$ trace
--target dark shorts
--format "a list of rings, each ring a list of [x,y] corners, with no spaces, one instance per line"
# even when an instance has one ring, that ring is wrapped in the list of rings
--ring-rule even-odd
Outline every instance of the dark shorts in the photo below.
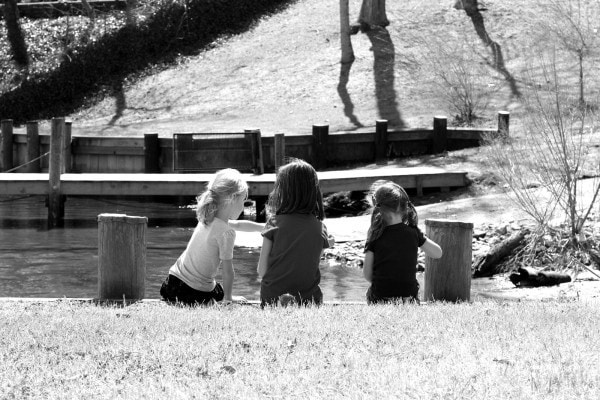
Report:
[[[222,287],[218,282],[212,292],[205,292],[194,289],[189,286],[174,275],[169,275],[163,283],[159,292],[165,301],[182,303],[188,305],[202,305],[211,304],[215,301],[221,301],[224,297],[224,292]]]
[[[402,304],[409,303],[420,304],[418,297],[418,288],[417,291],[417,295],[401,296],[389,297],[385,297],[379,296],[375,294],[371,285],[366,294],[366,299],[368,304],[382,304],[387,303]]]
[[[301,297],[300,293],[286,293],[276,297],[269,298],[265,298],[261,296],[261,307],[269,306],[288,305],[287,303],[288,301],[286,297],[291,295],[294,299],[294,304],[301,306],[317,305],[321,305],[323,301],[323,295],[321,289],[317,285],[317,287],[310,296]]]

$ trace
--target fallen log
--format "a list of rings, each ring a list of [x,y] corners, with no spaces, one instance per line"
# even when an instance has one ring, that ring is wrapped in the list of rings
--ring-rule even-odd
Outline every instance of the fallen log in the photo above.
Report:
[[[514,273],[509,276],[510,281],[517,287],[530,287],[553,286],[563,283],[571,282],[571,278],[568,274],[551,271],[539,271],[530,267],[522,267],[518,269],[518,273]]]
[[[514,233],[494,247],[486,254],[477,258],[472,264],[473,278],[494,276],[494,274],[502,272],[498,270],[499,264],[502,260],[511,254],[522,242],[529,232],[529,229],[523,229]]]

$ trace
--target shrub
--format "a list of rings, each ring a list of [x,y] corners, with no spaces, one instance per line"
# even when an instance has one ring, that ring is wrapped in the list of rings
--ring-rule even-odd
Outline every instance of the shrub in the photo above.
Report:
[[[295,0],[163,0],[155,3],[155,11],[147,17],[139,16],[136,23],[123,26],[81,46],[68,49],[55,69],[31,74],[16,88],[5,93],[0,98],[0,119],[10,118],[19,123],[34,119],[44,119],[66,114],[85,103],[87,99],[122,81],[133,74],[138,73],[154,65],[171,62],[180,54],[192,54],[202,50],[221,37],[242,32],[250,28],[263,16],[276,11]]]

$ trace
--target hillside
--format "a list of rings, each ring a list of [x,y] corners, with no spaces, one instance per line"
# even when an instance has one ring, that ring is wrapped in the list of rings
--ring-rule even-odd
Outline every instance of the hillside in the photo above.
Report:
[[[139,74],[113,79],[107,97],[91,103],[88,96],[86,106],[67,115],[74,121],[74,134],[140,135],[147,132],[158,132],[165,136],[184,131],[222,131],[259,128],[266,134],[281,132],[288,134],[308,133],[313,124],[328,123],[332,131],[348,131],[372,128],[377,119],[387,119],[392,127],[429,127],[434,115],[448,115],[451,124],[461,122],[443,97],[453,92],[450,83],[440,86],[440,71],[458,71],[457,76],[479,93],[476,125],[496,127],[496,111],[507,110],[513,112],[512,124],[518,124],[522,99],[515,94],[525,92],[537,70],[531,65],[539,59],[540,50],[553,46],[542,26],[550,24],[544,3],[515,0],[488,0],[482,13],[484,20],[478,31],[464,11],[454,9],[452,0],[421,0],[387,1],[387,12],[391,26],[351,36],[356,59],[352,65],[340,65],[339,1],[297,0],[276,13],[263,18],[244,33],[216,40],[208,46],[175,58],[168,68],[161,67]],[[558,54],[557,65],[566,75],[565,83],[575,83],[577,72],[575,58]],[[481,40],[482,30],[500,49],[502,70],[492,67],[492,54]],[[350,0],[350,21],[356,20],[362,0]],[[65,21],[57,20],[50,22],[58,33]]]
[[[351,38],[356,58],[349,72],[345,95],[346,107],[338,90],[341,79],[339,20],[338,2],[325,2],[318,0],[301,0],[280,13],[265,19],[251,31],[216,44],[212,49],[191,57],[182,57],[177,65],[124,87],[118,98],[108,97],[94,106],[71,115],[81,133],[103,133],[114,135],[159,132],[166,135],[178,131],[224,131],[256,127],[267,133],[307,133],[313,124],[328,123],[333,131],[358,129],[373,126],[378,117],[398,121],[392,125],[410,127],[429,126],[434,115],[452,115],[431,86],[432,76],[424,65],[423,56],[435,49],[426,47],[436,40],[447,40],[449,48],[467,43],[479,46],[475,51],[485,53],[469,19],[463,11],[454,9],[448,0],[427,1],[427,6],[420,0],[388,2],[389,34],[360,33]],[[487,1],[486,27],[491,37],[501,44],[507,68],[521,83],[527,48],[530,5],[520,1]],[[478,123],[494,126],[496,110],[505,109],[518,112],[519,104],[492,69],[488,68],[487,84],[500,89],[491,91],[488,111]],[[351,0],[351,20],[356,19],[361,0]]]

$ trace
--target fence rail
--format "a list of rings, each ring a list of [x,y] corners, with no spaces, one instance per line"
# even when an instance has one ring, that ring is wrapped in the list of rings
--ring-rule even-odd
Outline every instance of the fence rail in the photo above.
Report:
[[[363,133],[329,133],[328,125],[314,125],[312,135],[279,135],[261,137],[259,142],[261,151],[262,171],[272,173],[285,157],[301,158],[310,162],[319,170],[361,163],[381,162],[398,157],[437,153],[478,146],[485,135],[498,134],[505,136],[509,134],[508,112],[499,112],[497,129],[448,128],[443,117],[436,117],[433,128],[427,129],[387,130],[387,121],[377,121],[376,131]],[[143,137],[102,137],[76,136],[76,128],[72,135],[72,123],[65,122],[65,170],[75,173],[169,173],[178,172],[174,162],[174,141],[172,137],[159,137],[157,133],[147,134]],[[27,123],[27,133],[14,132],[11,120],[2,120],[1,125],[2,131],[0,151],[0,172],[47,172],[49,167],[50,133],[40,134],[37,122]],[[215,157],[197,157],[199,171],[223,168],[216,164]],[[212,153],[226,152],[230,143],[224,139],[221,147],[211,148]]]

